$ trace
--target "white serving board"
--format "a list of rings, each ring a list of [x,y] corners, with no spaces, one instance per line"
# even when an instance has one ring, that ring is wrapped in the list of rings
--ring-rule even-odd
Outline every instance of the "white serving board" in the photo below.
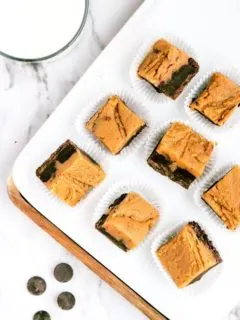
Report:
[[[136,52],[141,43],[153,34],[159,33],[159,37],[163,34],[170,33],[180,37],[191,44],[196,51],[201,69],[199,74],[178,101],[158,106],[143,102],[151,111],[153,117],[159,121],[174,117],[179,117],[186,120],[183,104],[184,98],[192,85],[210,68],[220,65],[240,66],[239,22],[240,4],[239,0],[204,0],[200,1],[182,0],[147,0],[129,21],[79,81],[70,93],[25,148],[16,161],[13,171],[13,179],[18,189],[31,204],[77,243],[85,249],[162,313],[172,320],[226,320],[229,311],[239,299],[240,287],[240,232],[231,233],[217,226],[195,205],[192,194],[173,182],[155,172],[144,162],[142,149],[130,157],[123,159],[108,157],[104,160],[107,176],[105,181],[81,203],[74,208],[70,208],[57,201],[52,201],[43,190],[35,174],[36,168],[68,137],[80,145],[82,140],[74,125],[75,120],[83,108],[98,95],[114,87],[125,87],[139,98],[137,93],[131,87],[129,76],[129,68]],[[151,259],[150,244],[144,245],[141,249],[129,254],[124,253],[93,228],[93,213],[97,203],[102,196],[114,182],[128,180],[129,177],[147,181],[166,202],[166,208],[160,232],[182,220],[201,220],[211,231],[224,258],[224,269],[216,284],[203,294],[196,296],[190,296],[172,287],[164,276],[159,273]],[[218,154],[216,167],[221,166],[233,158],[240,159],[239,138],[239,127],[218,137]]]

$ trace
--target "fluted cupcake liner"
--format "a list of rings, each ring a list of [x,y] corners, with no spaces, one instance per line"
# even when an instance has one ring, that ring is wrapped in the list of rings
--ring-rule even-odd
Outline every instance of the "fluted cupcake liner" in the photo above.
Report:
[[[158,93],[154,87],[146,81],[140,78],[137,73],[139,67],[147,55],[150,51],[155,42],[161,39],[165,39],[180,49],[184,51],[191,57],[197,61],[197,58],[194,50],[188,43],[176,36],[171,34],[158,34],[160,35],[155,35],[151,37],[141,45],[137,52],[136,56],[134,58],[130,68],[130,75],[131,83],[138,93],[142,98],[155,104],[165,104],[173,101],[172,99],[161,93]],[[184,88],[184,92],[185,91],[188,85]],[[180,95],[177,99],[181,96]]]
[[[79,115],[76,120],[75,125],[79,134],[84,136],[88,142],[94,145],[99,151],[104,153],[106,157],[107,156],[121,157],[125,157],[135,152],[145,141],[150,131],[153,120],[152,120],[149,112],[145,106],[139,101],[127,90],[123,89],[113,88],[100,96],[99,98],[89,104]],[[89,132],[85,126],[88,121],[106,102],[110,97],[115,95],[119,96],[131,110],[137,114],[141,119],[145,121],[146,126],[138,135],[134,137],[130,144],[123,148],[118,155],[112,155],[98,139],[90,132]]]

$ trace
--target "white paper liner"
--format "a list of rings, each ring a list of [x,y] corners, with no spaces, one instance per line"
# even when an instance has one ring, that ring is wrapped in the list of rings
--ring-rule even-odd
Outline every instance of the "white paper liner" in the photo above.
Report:
[[[224,258],[219,250],[216,245],[216,241],[214,239],[210,230],[205,227],[202,223],[195,219],[193,220],[187,220],[181,223],[175,225],[166,230],[162,233],[157,236],[153,241],[151,245],[151,254],[154,262],[159,271],[164,275],[166,279],[168,279],[169,284],[177,290],[185,294],[191,295],[204,294],[210,288],[214,285],[221,274],[223,270]],[[210,241],[212,241],[214,246],[219,253],[223,261],[221,263],[210,270],[198,281],[184,288],[178,288],[172,278],[161,263],[156,254],[156,251],[164,244],[176,235],[182,228],[186,224],[191,221],[197,222],[199,224],[203,231],[205,231]]]
[[[105,173],[106,175],[107,169],[104,162],[103,154],[99,153],[95,146],[90,144],[91,143],[86,143],[78,141],[71,139],[71,141],[75,143],[79,149],[83,150],[87,154],[94,160],[99,164]],[[40,192],[46,196],[49,200],[61,206],[71,209],[72,207],[58,197],[54,193],[50,191],[44,183],[36,176],[38,187]],[[82,199],[73,207],[75,208],[78,206],[83,204],[86,200],[89,195],[95,191],[98,187],[97,185],[96,187],[91,190],[86,196],[86,197]],[[49,158],[50,158],[51,154],[55,152],[60,145],[59,145],[50,153],[48,158],[46,158],[42,157],[41,161],[39,161],[38,167],[40,167],[43,163],[45,161]]]
[[[210,136],[198,128],[187,121],[185,121],[177,119],[170,119],[166,121],[161,123],[154,128],[150,133],[148,138],[146,141],[144,148],[144,158],[147,160],[157,145],[160,139],[165,133],[169,127],[171,123],[178,122],[182,123],[191,127],[193,130],[207,139],[214,142],[211,136]],[[216,143],[210,159],[206,166],[204,171],[202,175],[198,178],[197,178],[193,181],[188,189],[188,190],[192,191],[198,183],[204,179],[212,170],[215,164],[216,160],[216,152],[217,146]]]
[[[234,233],[234,231],[227,229],[226,225],[224,223],[220,218],[211,208],[205,201],[203,201],[201,197],[203,193],[207,191],[214,183],[218,181],[224,176],[231,170],[233,166],[238,165],[236,162],[232,162],[225,165],[225,166],[220,169],[212,171],[211,175],[209,176],[205,179],[198,185],[194,191],[194,198],[195,202],[200,209],[207,213],[211,220],[223,229],[228,231],[230,233]]]
[[[240,320],[240,302],[239,302],[234,306],[236,307],[233,307],[229,313],[228,320]]]
[[[174,100],[167,96],[163,94],[157,92],[155,88],[146,81],[138,77],[137,73],[139,65],[143,62],[144,59],[150,51],[153,45],[157,40],[161,39],[165,39],[180,49],[186,52],[192,58],[197,61],[196,55],[192,47],[187,43],[178,37],[170,34],[160,34],[152,37],[142,44],[139,49],[134,59],[130,68],[130,76],[131,82],[133,86],[143,98],[148,100],[156,104],[160,104],[167,103],[178,100],[186,89],[189,84],[186,85],[183,91],[176,100]],[[192,79],[190,82],[191,83]]]
[[[99,97],[95,102],[91,102],[79,115],[75,123],[77,129],[79,133],[83,135],[88,139],[91,144],[95,145],[96,148],[107,156],[115,156],[125,157],[136,151],[145,141],[151,129],[151,124],[152,122],[150,114],[146,107],[131,94],[125,89],[120,89],[116,88],[109,91]],[[131,141],[129,145],[123,148],[121,152],[117,155],[112,155],[110,151],[90,132],[86,129],[85,125],[90,118],[106,103],[107,99],[115,94],[120,97],[132,111],[136,113],[141,119],[145,121],[146,127]]]
[[[128,251],[127,254],[130,254],[131,252],[135,252],[141,248],[152,239],[159,230],[162,224],[162,220],[164,219],[165,207],[164,200],[156,194],[152,187],[142,181],[138,181],[134,180],[135,181],[128,181],[119,183],[115,183],[105,194],[97,205],[94,215],[93,223],[95,228],[96,222],[105,214],[107,213],[110,205],[118,198],[124,193],[135,192],[139,194],[155,208],[159,213],[159,219],[155,226],[151,229],[145,238],[137,247],[133,249]],[[107,241],[111,241],[104,235],[103,235]],[[114,245],[118,248],[114,243]]]
[[[189,117],[202,126],[214,133],[221,133],[234,127],[235,125],[240,124],[240,108],[237,107],[232,114],[225,124],[221,126],[218,126],[214,124],[199,112],[197,110],[193,110],[189,107],[191,103],[193,98],[198,97],[199,95],[207,85],[213,73],[218,72],[222,73],[228,77],[233,81],[239,85],[240,85],[240,73],[237,69],[233,68],[216,68],[209,72],[204,75],[194,86],[190,91],[187,96],[185,100],[184,105],[185,110]]]

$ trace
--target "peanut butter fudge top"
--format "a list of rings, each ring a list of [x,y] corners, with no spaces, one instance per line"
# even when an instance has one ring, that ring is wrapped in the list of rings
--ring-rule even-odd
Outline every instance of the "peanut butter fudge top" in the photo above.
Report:
[[[155,151],[160,154],[167,156],[172,162],[172,167],[176,166],[186,170],[196,177],[200,177],[204,170],[206,165],[210,159],[214,146],[214,144],[206,139],[202,136],[194,131],[191,127],[179,122],[176,122],[171,124],[169,128],[161,140]]]
[[[190,108],[196,110],[205,116],[209,120],[216,125],[221,126],[226,123],[226,122],[240,103],[240,86],[239,86],[222,73],[217,72],[212,75],[210,80],[205,90],[191,103]]]
[[[138,246],[140,242],[142,242],[147,235],[151,229],[157,222],[159,218],[159,214],[157,210],[141,196],[134,192],[129,192],[131,193],[121,195],[109,208],[108,212],[100,218],[96,225],[96,228],[103,233],[123,250],[126,251],[130,250]]]
[[[157,91],[161,92],[169,96],[174,99],[181,93],[184,87],[192,78],[198,71],[199,67],[196,61],[193,59],[186,53],[164,39],[160,39],[153,45],[152,49],[141,64],[138,69],[138,76],[146,80],[157,89]]]
[[[136,114],[131,110],[128,107],[118,96],[111,96],[107,101],[93,116],[86,124],[86,128],[95,135],[96,138],[103,143],[106,148],[113,154],[117,154],[126,146],[130,143],[132,139],[142,131],[145,126],[145,122]]]
[[[202,198],[223,221],[227,228],[234,230],[240,225],[240,166],[234,166],[225,176],[216,183],[207,191],[202,195]]]
[[[179,288],[183,288],[198,280],[209,270],[221,262],[222,260],[219,254],[206,234],[196,222],[190,222],[182,228],[173,238],[159,248],[156,253],[163,266]]]
[[[105,174],[101,167],[88,155],[77,147],[74,143],[68,140],[60,146],[50,157],[47,161],[46,161],[37,169],[36,174],[49,190],[66,203],[71,206],[75,206],[82,198],[84,198],[89,191],[100,183],[105,178]]]

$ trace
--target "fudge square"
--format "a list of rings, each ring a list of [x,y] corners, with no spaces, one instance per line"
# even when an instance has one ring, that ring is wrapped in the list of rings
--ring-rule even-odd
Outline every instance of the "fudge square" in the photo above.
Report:
[[[159,218],[159,212],[140,195],[134,192],[131,192],[127,194],[123,194],[111,204],[107,212],[99,220],[96,224],[96,228],[113,242],[120,248],[126,251],[130,250],[138,246],[144,239],[157,222]]]
[[[240,166],[234,166],[231,170],[211,187],[202,195],[202,198],[212,209],[220,218],[228,229],[235,230],[240,224]]]
[[[159,39],[153,46],[151,50],[148,54],[144,60],[140,65],[137,72],[139,77],[145,80],[153,86],[158,92],[166,95],[173,99],[175,99],[180,95],[184,88],[199,71],[199,66],[197,62],[186,53],[164,39]]]
[[[218,252],[209,239],[207,235],[196,222],[189,222],[171,239],[157,250],[156,254],[161,263],[175,283],[178,288],[183,288],[201,279],[202,276],[212,268],[222,262],[222,260]]]
[[[200,113],[211,122],[216,125],[221,126],[225,124],[240,103],[240,86],[239,86],[222,73],[213,73],[207,86],[200,94],[190,105],[190,109],[196,110]]]
[[[140,133],[146,125],[144,121],[136,114],[117,96],[111,96],[107,101],[93,116],[86,124],[86,128],[114,155],[118,154],[125,147],[130,144],[132,139]]]
[[[171,180],[176,182],[187,189],[194,180],[202,175],[206,166],[210,159],[214,148],[213,142],[209,141],[199,134],[195,132],[192,128],[180,122],[173,122],[170,126],[153,151],[147,161],[152,168],[163,175],[168,176]]]
[[[101,167],[88,155],[77,147],[74,143],[68,140],[60,146],[36,171],[36,174],[39,178],[46,186],[50,191],[70,206],[75,206],[80,200],[86,196],[88,192],[99,184],[104,178],[105,174]]]

